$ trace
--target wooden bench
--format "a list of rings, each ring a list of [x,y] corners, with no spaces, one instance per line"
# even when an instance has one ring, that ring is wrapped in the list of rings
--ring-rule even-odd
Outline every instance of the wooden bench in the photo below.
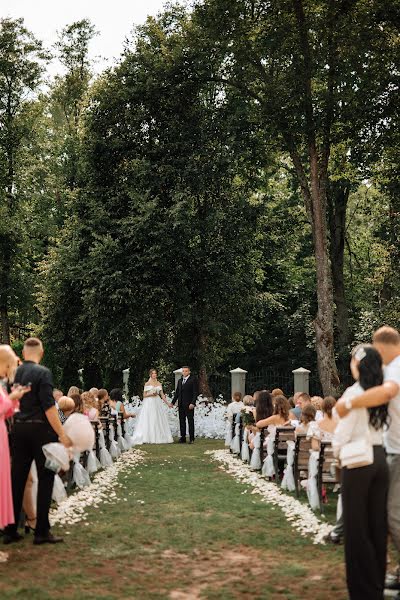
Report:
[[[311,446],[311,439],[307,439],[306,434],[297,434],[295,442],[294,474],[296,496],[299,497],[300,485],[300,479],[306,479],[308,476],[308,470]],[[302,472],[305,474],[304,477],[299,477]]]
[[[333,454],[331,442],[321,442],[318,465],[318,470],[317,483],[320,505],[321,515],[324,511],[323,498],[323,484],[329,484],[334,485],[340,483],[340,471],[336,466],[337,461]]]
[[[279,471],[280,466],[285,464],[287,453],[287,443],[289,440],[294,441],[295,439],[295,427],[277,427],[276,430],[274,444],[274,450],[273,457],[275,472],[275,480],[278,481],[280,480]]]

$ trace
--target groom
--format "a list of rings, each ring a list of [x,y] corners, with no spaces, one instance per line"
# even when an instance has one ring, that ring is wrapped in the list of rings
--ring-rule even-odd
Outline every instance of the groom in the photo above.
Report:
[[[188,422],[190,443],[194,442],[195,435],[194,422],[194,410],[196,405],[196,401],[199,393],[198,388],[198,382],[195,376],[192,375],[189,367],[186,366],[182,368],[182,377],[178,382],[172,402],[173,406],[178,401],[179,418],[180,422],[180,438],[179,443],[186,443],[186,418]]]

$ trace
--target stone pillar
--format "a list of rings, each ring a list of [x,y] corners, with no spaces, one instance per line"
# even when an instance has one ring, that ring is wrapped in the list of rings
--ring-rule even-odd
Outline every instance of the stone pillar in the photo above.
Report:
[[[175,385],[174,389],[176,389],[179,380],[182,376],[182,368],[181,368],[174,370]]]
[[[246,377],[247,371],[240,368],[235,369],[230,371],[231,375],[231,394],[236,393],[234,392],[239,392],[244,396],[246,392]]]
[[[294,378],[294,393],[300,392],[304,392],[309,394],[309,375],[311,371],[307,369],[301,367],[292,371]]]
[[[129,400],[129,380],[130,370],[131,369],[127,368],[123,370],[123,391],[125,395],[127,400]]]
[[[83,378],[83,368],[79,368],[81,369],[78,369],[78,373],[80,385],[80,386],[83,390],[84,385]]]

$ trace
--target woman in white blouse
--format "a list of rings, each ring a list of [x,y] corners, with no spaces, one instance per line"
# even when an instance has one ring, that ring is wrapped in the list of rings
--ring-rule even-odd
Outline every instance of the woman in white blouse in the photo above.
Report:
[[[351,442],[364,441],[373,446],[373,464],[354,468],[342,467],[342,494],[347,584],[350,600],[383,600],[386,567],[388,469],[382,443],[383,429],[387,422],[387,404],[379,407],[354,409],[347,416],[340,420],[335,432],[332,443],[335,453],[338,457],[342,448]],[[381,384],[383,380],[382,360],[380,355],[371,345],[360,345],[352,351],[351,371],[356,383],[345,391],[343,398],[351,406],[351,400],[368,389]]]

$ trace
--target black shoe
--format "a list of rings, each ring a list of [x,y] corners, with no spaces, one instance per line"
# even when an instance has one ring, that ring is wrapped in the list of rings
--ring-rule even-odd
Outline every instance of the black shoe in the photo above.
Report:
[[[9,544],[18,542],[24,539],[24,536],[21,535],[17,532],[9,534],[4,533],[3,538],[3,544],[7,545]]]
[[[33,540],[33,544],[38,545],[49,543],[47,544],[53,544],[62,543],[64,540],[60,537],[55,537],[50,533],[45,536],[35,536]]]
[[[182,443],[186,443],[186,438],[180,438],[179,441],[179,443],[184,444]]]
[[[194,440],[190,440],[189,443],[192,444],[194,443]]]
[[[340,545],[342,542],[342,538],[336,534],[330,533],[323,538],[326,543],[328,543],[336,545]]]

